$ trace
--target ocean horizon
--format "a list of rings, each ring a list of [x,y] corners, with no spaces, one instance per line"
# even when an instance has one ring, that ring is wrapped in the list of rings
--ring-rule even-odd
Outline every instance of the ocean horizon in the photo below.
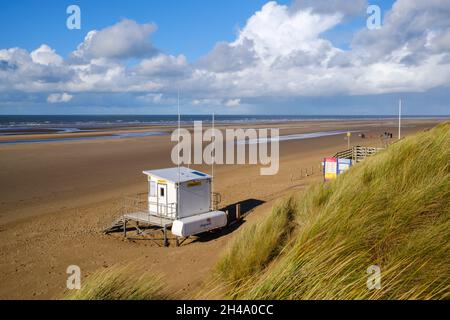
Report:
[[[178,121],[178,115],[0,115],[0,130],[7,131],[11,130],[44,129],[69,132],[76,131],[80,131],[91,128],[101,128],[154,125],[165,126],[175,125]],[[303,121],[375,120],[397,119],[397,115],[219,115],[215,115],[215,122],[220,123],[247,123]],[[182,124],[188,124],[194,121],[202,121],[209,124],[212,120],[212,115],[202,115],[188,114],[179,116]],[[403,119],[441,119],[449,118],[449,115],[404,115]]]

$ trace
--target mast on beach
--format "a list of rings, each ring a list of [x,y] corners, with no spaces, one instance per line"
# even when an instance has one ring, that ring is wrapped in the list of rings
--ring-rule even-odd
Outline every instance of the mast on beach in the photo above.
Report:
[[[180,201],[180,131],[181,127],[180,120],[180,104],[179,91],[178,89],[177,96],[177,104],[178,124],[178,135],[177,154],[178,176],[177,203],[177,210],[176,217],[178,220],[179,215]]]
[[[402,108],[402,101],[403,100],[399,99],[399,103],[398,118],[398,139],[401,139],[401,124]]]

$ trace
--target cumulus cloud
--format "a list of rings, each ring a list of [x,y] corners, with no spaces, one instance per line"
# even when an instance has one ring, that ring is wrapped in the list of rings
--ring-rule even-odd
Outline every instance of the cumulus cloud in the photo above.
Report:
[[[31,52],[18,48],[0,49],[0,92],[45,92],[49,102],[69,102],[74,93],[90,92],[106,95],[113,93],[130,93],[129,97],[142,104],[171,104],[178,88],[196,106],[244,107],[241,101],[272,99],[279,97],[285,99],[318,96],[380,94],[400,92],[421,92],[440,87],[448,87],[450,83],[450,5],[448,1],[428,0],[397,0],[392,9],[385,14],[383,27],[377,30],[363,29],[356,33],[348,50],[337,48],[324,34],[341,24],[345,19],[357,14],[367,6],[366,1],[335,1],[318,1],[296,0],[289,6],[270,1],[251,16],[237,33],[233,42],[219,42],[197,61],[189,62],[184,55],[172,55],[163,53],[152,45],[150,37],[156,28],[154,24],[140,24],[132,20],[123,20],[112,26],[89,32],[69,58],[64,60],[46,44]],[[127,63],[128,58],[135,58],[135,64]]]
[[[30,53],[24,49],[16,48],[4,49],[0,50],[0,91],[7,91],[41,92],[59,90],[77,76],[68,66],[61,63],[52,49],[46,46],[44,46]]]
[[[240,99],[230,99],[226,101],[225,104],[228,107],[236,107],[240,105],[241,101]]]
[[[55,103],[65,103],[69,102],[73,99],[73,95],[71,95],[67,93],[53,93],[55,94],[50,94],[47,98],[47,102],[54,104]]]
[[[156,29],[155,24],[139,24],[133,20],[125,19],[116,24],[98,31],[96,30],[90,31],[86,36],[84,40],[71,55],[76,59],[87,60],[95,58],[107,58],[120,59],[138,57],[150,56],[156,53],[157,51],[150,41],[150,36]]]
[[[221,42],[217,44],[212,51],[198,61],[197,67],[217,72],[239,71],[256,65],[257,59],[256,53],[254,48],[253,41],[249,39],[243,39],[242,41],[230,44],[225,42]]]
[[[186,57],[183,55],[176,56],[169,55],[159,54],[151,58],[144,59],[141,61],[136,69],[136,72],[142,75],[167,77],[172,76],[179,76],[187,72],[188,63]]]
[[[54,49],[50,48],[48,45],[44,44],[37,49],[33,51],[32,51],[30,55],[33,61],[33,62],[44,65],[61,65],[63,62],[63,58],[57,54],[56,54]]]
[[[216,98],[206,98],[202,99],[195,99],[190,103],[195,106],[221,106],[223,103],[222,99]]]
[[[288,55],[295,51],[315,52],[327,41],[319,37],[319,35],[337,25],[341,21],[342,16],[339,12],[328,15],[321,15],[313,13],[310,8],[293,12],[288,6],[280,5],[272,1],[265,5],[249,19],[237,38],[231,45],[235,46],[249,42],[253,44],[253,48],[257,55],[263,63],[271,63],[278,57]]]
[[[450,2],[441,0],[419,1],[398,0],[393,6],[392,10],[385,15],[383,27],[377,30],[373,30],[363,29],[357,33],[352,42],[352,47],[369,62],[380,62],[384,60],[389,60],[401,63],[402,59],[409,58],[403,61],[419,63],[433,55],[448,52],[450,48]]]
[[[173,97],[164,95],[166,94],[160,93],[150,93],[148,94],[140,95],[136,98],[145,105],[175,105],[177,102],[177,98],[172,96]]]
[[[207,75],[211,80],[209,88],[224,87],[228,97],[238,97],[279,96],[288,97],[344,94],[355,95],[397,92],[421,92],[437,86],[448,85],[450,81],[450,68],[441,68],[448,51],[446,38],[448,25],[450,20],[449,4],[442,1],[416,1],[398,0],[391,11],[387,13],[383,27],[379,30],[364,29],[358,33],[353,41],[351,50],[343,50],[333,46],[322,34],[338,25],[345,17],[361,11],[366,6],[366,1],[358,1],[350,6],[348,1],[297,1],[290,7],[271,2],[265,5],[249,19],[234,41],[228,44],[228,49],[244,41],[249,41],[257,57],[255,65],[237,72],[233,65],[226,69],[227,58],[234,53],[228,52],[221,63],[219,54],[214,55],[214,65],[223,65],[220,75],[214,74],[217,69],[212,67]]]

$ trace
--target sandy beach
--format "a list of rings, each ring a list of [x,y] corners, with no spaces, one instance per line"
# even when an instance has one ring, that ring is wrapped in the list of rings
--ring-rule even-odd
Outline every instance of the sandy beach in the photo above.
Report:
[[[261,203],[253,208],[241,226],[192,239],[180,247],[164,248],[151,241],[126,241],[119,235],[104,236],[101,231],[120,213],[121,202],[124,197],[148,191],[143,170],[173,167],[169,154],[174,144],[167,135],[105,140],[88,140],[22,144],[0,145],[0,299],[57,299],[63,297],[67,280],[66,268],[70,265],[80,265],[83,279],[97,270],[119,264],[139,264],[142,268],[162,275],[171,289],[177,292],[198,290],[207,278],[221,252],[242,226],[267,214],[276,200],[293,191],[303,189],[312,182],[321,180],[320,163],[322,159],[347,148],[345,134],[316,138],[280,142],[280,170],[276,176],[260,176],[258,165],[219,165],[215,167],[215,188],[222,196],[221,208],[238,202]],[[349,120],[345,121],[310,121],[247,125],[253,128],[280,128],[280,135],[341,130],[351,130],[366,134],[364,140],[355,133],[352,137],[352,145],[382,147],[379,135],[386,131],[397,134],[396,120]],[[99,132],[79,133],[40,133],[36,134],[1,136],[0,141],[96,136]],[[403,122],[403,136],[433,127],[441,121],[429,119],[410,119]],[[171,127],[155,127],[149,128],[124,128],[103,130],[102,135],[131,131],[171,132]],[[196,164],[196,169],[209,173],[211,167]],[[301,172],[306,169],[315,173],[305,178]]]

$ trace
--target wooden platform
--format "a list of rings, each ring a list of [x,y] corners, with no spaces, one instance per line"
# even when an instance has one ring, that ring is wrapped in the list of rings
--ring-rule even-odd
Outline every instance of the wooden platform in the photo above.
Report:
[[[156,215],[152,215],[148,212],[135,212],[133,213],[125,214],[124,217],[126,220],[135,221],[140,223],[144,223],[152,225],[166,228],[171,226],[173,222],[173,220],[167,218],[155,216]]]
[[[163,234],[163,238],[155,238],[153,237],[148,240],[164,240],[164,246],[169,246],[169,238],[167,232],[173,223],[172,219],[165,218],[150,214],[151,213],[143,211],[141,212],[137,212],[129,213],[125,214],[120,217],[109,227],[103,230],[104,233],[107,234],[119,231],[122,231],[125,239],[128,239],[127,234],[127,224],[131,228],[135,229],[140,236],[148,235],[147,229],[143,228],[145,225],[155,227],[160,230]],[[176,238],[170,238],[175,240],[178,247],[180,245],[179,238],[175,237]],[[130,222],[134,222],[136,223],[129,224]],[[155,229],[154,227],[153,233]]]
[[[355,162],[359,162],[370,156],[371,156],[384,149],[385,148],[369,147],[355,146],[350,149],[339,152],[334,155],[334,158],[338,158],[349,159],[353,160]]]

